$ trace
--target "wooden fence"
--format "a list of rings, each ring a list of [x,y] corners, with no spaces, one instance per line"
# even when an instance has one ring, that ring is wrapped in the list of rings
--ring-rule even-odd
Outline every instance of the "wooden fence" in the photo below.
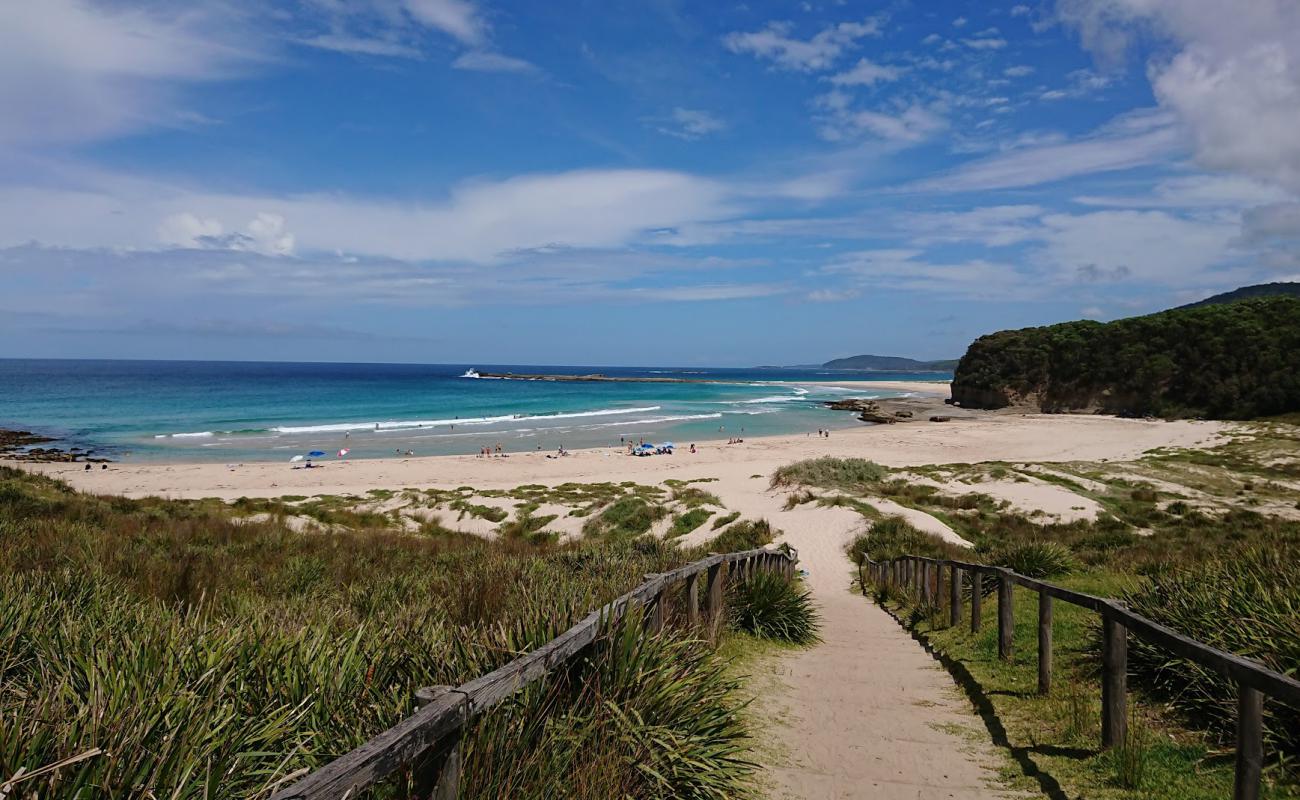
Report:
[[[571,661],[632,608],[643,608],[646,629],[659,630],[665,623],[665,595],[683,585],[687,625],[718,625],[723,611],[723,587],[730,574],[745,577],[757,570],[774,571],[793,577],[798,551],[788,548],[781,550],[760,549],[708,557],[666,573],[647,575],[644,583],[593,612],[550,642],[486,675],[456,687],[429,687],[416,692],[416,711],[390,729],[274,794],[270,800],[323,800],[327,798],[351,798],[407,766],[412,769],[417,799],[455,800],[460,778],[460,740],[467,723],[505,700],[531,682]],[[699,603],[701,578],[705,579],[703,616]]]
[[[1129,632],[1179,657],[1193,661],[1238,684],[1237,744],[1234,800],[1255,800],[1259,797],[1263,752],[1263,699],[1265,694],[1300,710],[1300,682],[1251,660],[1203,644],[1127,609],[1123,602],[1085,594],[1021,575],[1008,568],[915,556],[904,556],[881,562],[866,560],[859,566],[859,577],[864,595],[869,581],[879,585],[892,585],[912,594],[922,603],[942,606],[945,584],[948,622],[953,627],[961,623],[964,574],[970,575],[970,631],[977,632],[981,626],[984,576],[997,581],[998,611],[998,650],[1000,658],[1009,659],[1012,655],[1014,623],[1012,596],[1014,584],[1038,592],[1038,693],[1049,694],[1052,681],[1052,618],[1054,598],[1094,611],[1102,617],[1102,713],[1101,744],[1106,748],[1123,744],[1127,733],[1127,639]]]

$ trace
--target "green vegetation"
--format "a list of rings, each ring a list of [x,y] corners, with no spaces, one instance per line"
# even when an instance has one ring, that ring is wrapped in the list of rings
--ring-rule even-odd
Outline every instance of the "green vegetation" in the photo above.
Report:
[[[996,564],[1087,592],[1125,599],[1135,610],[1203,642],[1254,658],[1287,675],[1300,672],[1300,523],[1294,517],[1297,428],[1272,421],[1234,428],[1228,441],[1208,451],[1163,451],[1126,463],[1008,464],[953,464],[871,475],[873,465],[837,464],[834,469],[799,464],[785,470],[802,484],[830,490],[816,502],[857,509],[872,526],[847,548],[854,561],[886,559],[904,553]],[[921,606],[892,587],[882,587],[876,597],[933,644],[966,687],[1006,731],[1017,765],[1006,772],[1016,785],[1060,785],[1069,796],[1132,798],[1216,797],[1230,794],[1236,689],[1220,677],[1130,637],[1130,685],[1135,701],[1130,741],[1106,754],[1098,748],[1097,617],[1091,612],[1056,603],[1056,687],[1049,698],[1035,698],[1035,594],[1016,590],[1016,658],[1009,664],[996,658],[996,609],[985,606],[985,630],[976,637],[948,628],[938,605]],[[1053,483],[1096,502],[1103,510],[1096,518],[1062,522],[1018,512],[980,492],[952,495],[907,479],[911,473],[973,489],[996,472],[1004,481],[1014,476]],[[1267,709],[1270,797],[1300,796],[1296,770],[1299,714],[1270,702]],[[973,544],[969,549],[950,545],[870,506],[874,497],[885,497],[937,517]],[[859,487],[846,495],[846,482]]]
[[[1244,419],[1300,411],[1300,370],[1295,369],[1295,353],[1300,351],[1300,297],[1274,296],[1223,304],[1178,309],[1107,323],[1083,321],[990,334],[975,341],[960,361],[952,385],[953,398],[966,407],[997,408],[1021,401],[1032,401],[1045,411],[1092,410],[1117,414]]]
[[[740,516],[740,512],[736,511],[728,514],[716,517],[711,524],[711,530],[717,530],[737,520]]]
[[[698,528],[714,513],[710,510],[701,508],[695,508],[675,516],[669,529],[665,535],[669,538],[676,538],[687,534]]]
[[[758,572],[743,580],[730,583],[728,590],[732,625],[736,628],[764,638],[805,645],[818,641],[818,621],[809,594],[798,585],[776,573]]]
[[[1233,795],[1233,756],[1216,739],[1188,726],[1177,712],[1167,712],[1164,703],[1144,702],[1142,691],[1135,691],[1130,704],[1130,733],[1124,745],[1109,751],[1100,750],[1100,691],[1092,645],[1096,632],[1096,614],[1058,601],[1054,610],[1054,651],[1053,690],[1048,696],[1037,696],[1036,633],[1037,594],[1023,589],[1014,590],[1015,631],[1012,660],[1003,662],[997,656],[996,595],[984,601],[984,625],[979,633],[971,634],[966,623],[949,628],[943,615],[917,615],[899,602],[901,595],[892,592],[886,603],[904,618],[914,620],[913,631],[938,652],[977,707],[1006,757],[1000,772],[1009,789],[1099,800],[1216,800]],[[1117,595],[1130,583],[1126,577],[1080,573],[1056,580],[1063,586],[1094,594]],[[1284,767],[1275,764],[1265,772],[1264,798],[1295,798],[1296,786]]]
[[[888,469],[865,459],[848,459],[829,457],[824,457],[799,462],[779,468],[770,479],[773,488],[803,485],[849,490],[860,489],[882,481],[889,475]]]
[[[767,520],[745,520],[732,525],[715,537],[705,546],[706,550],[719,553],[738,552],[759,548],[771,543],[774,538],[773,530]]]
[[[904,357],[868,355],[859,355],[831,360],[821,365],[825,369],[899,371],[950,371],[957,365],[957,360],[945,360],[921,361]]]
[[[234,521],[249,510],[212,501],[131,500],[79,494],[56,481],[0,467],[0,776],[35,775],[14,785],[15,797],[65,798],[99,796],[264,798],[285,775],[320,765],[402,719],[418,686],[463,683],[549,640],[595,607],[634,586],[649,572],[664,572],[701,554],[654,540],[582,542],[565,546],[516,538],[487,541],[430,527],[426,535],[396,534],[389,527],[295,534],[274,513],[261,522]],[[467,741],[464,793],[471,797],[554,797],[561,784],[567,797],[745,797],[752,791],[741,695],[712,648],[675,623],[682,615],[670,604],[668,629],[643,641],[634,618],[604,638],[573,668],[537,685],[473,725]],[[379,797],[407,796],[400,776]]]
[[[655,522],[664,517],[669,512],[662,505],[652,504],[636,494],[623,497],[611,504],[584,524],[583,533],[585,537],[610,540],[628,540],[648,533]]]
[[[1252,546],[1231,556],[1185,566],[1177,565],[1150,573],[1146,580],[1124,592],[1123,597],[1135,611],[1205,643],[1258,661],[1279,672],[1295,675],[1300,658],[1300,548]],[[1198,719],[1209,722],[1227,741],[1231,741],[1235,719],[1235,684],[1199,665],[1171,657],[1139,639],[1129,643],[1129,666],[1142,682]],[[1300,757],[1300,712],[1266,703],[1266,738],[1269,748]]]

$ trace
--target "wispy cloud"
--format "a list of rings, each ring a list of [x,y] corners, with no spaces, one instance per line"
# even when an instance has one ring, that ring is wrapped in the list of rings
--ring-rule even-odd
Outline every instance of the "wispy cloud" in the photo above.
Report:
[[[825,28],[809,39],[800,39],[792,35],[793,25],[785,22],[772,22],[764,29],[753,32],[732,32],[723,38],[724,45],[733,52],[750,54],[771,61],[780,68],[805,72],[829,69],[845,51],[855,46],[860,38],[880,36],[883,17],[872,17],[859,22],[844,22]]]
[[[1179,132],[1167,119],[1159,116],[1147,115],[1135,118],[1123,118],[1090,136],[1063,143],[1023,148],[963,165],[945,175],[919,181],[911,187],[923,191],[965,192],[1037,185],[1076,176],[1131,168],[1167,159],[1178,151],[1183,142]]]
[[[666,120],[662,120],[655,128],[664,134],[689,141],[694,141],[726,129],[726,124],[722,119],[711,113],[703,110],[676,107]]]

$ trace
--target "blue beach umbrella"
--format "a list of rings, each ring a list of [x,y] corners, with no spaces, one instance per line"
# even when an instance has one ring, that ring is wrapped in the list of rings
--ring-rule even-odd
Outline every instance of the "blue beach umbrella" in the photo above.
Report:
[[[322,457],[326,455],[326,452],[315,450],[308,453],[309,457]]]
[[[675,447],[674,443],[670,442],[665,442],[660,445],[661,448],[668,449],[674,449]]]

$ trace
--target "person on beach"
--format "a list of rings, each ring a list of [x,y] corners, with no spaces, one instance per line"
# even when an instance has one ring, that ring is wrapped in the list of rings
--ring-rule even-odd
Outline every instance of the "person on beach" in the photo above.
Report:
[[[689,451],[692,455],[696,453],[696,447],[694,443],[690,443]]]

